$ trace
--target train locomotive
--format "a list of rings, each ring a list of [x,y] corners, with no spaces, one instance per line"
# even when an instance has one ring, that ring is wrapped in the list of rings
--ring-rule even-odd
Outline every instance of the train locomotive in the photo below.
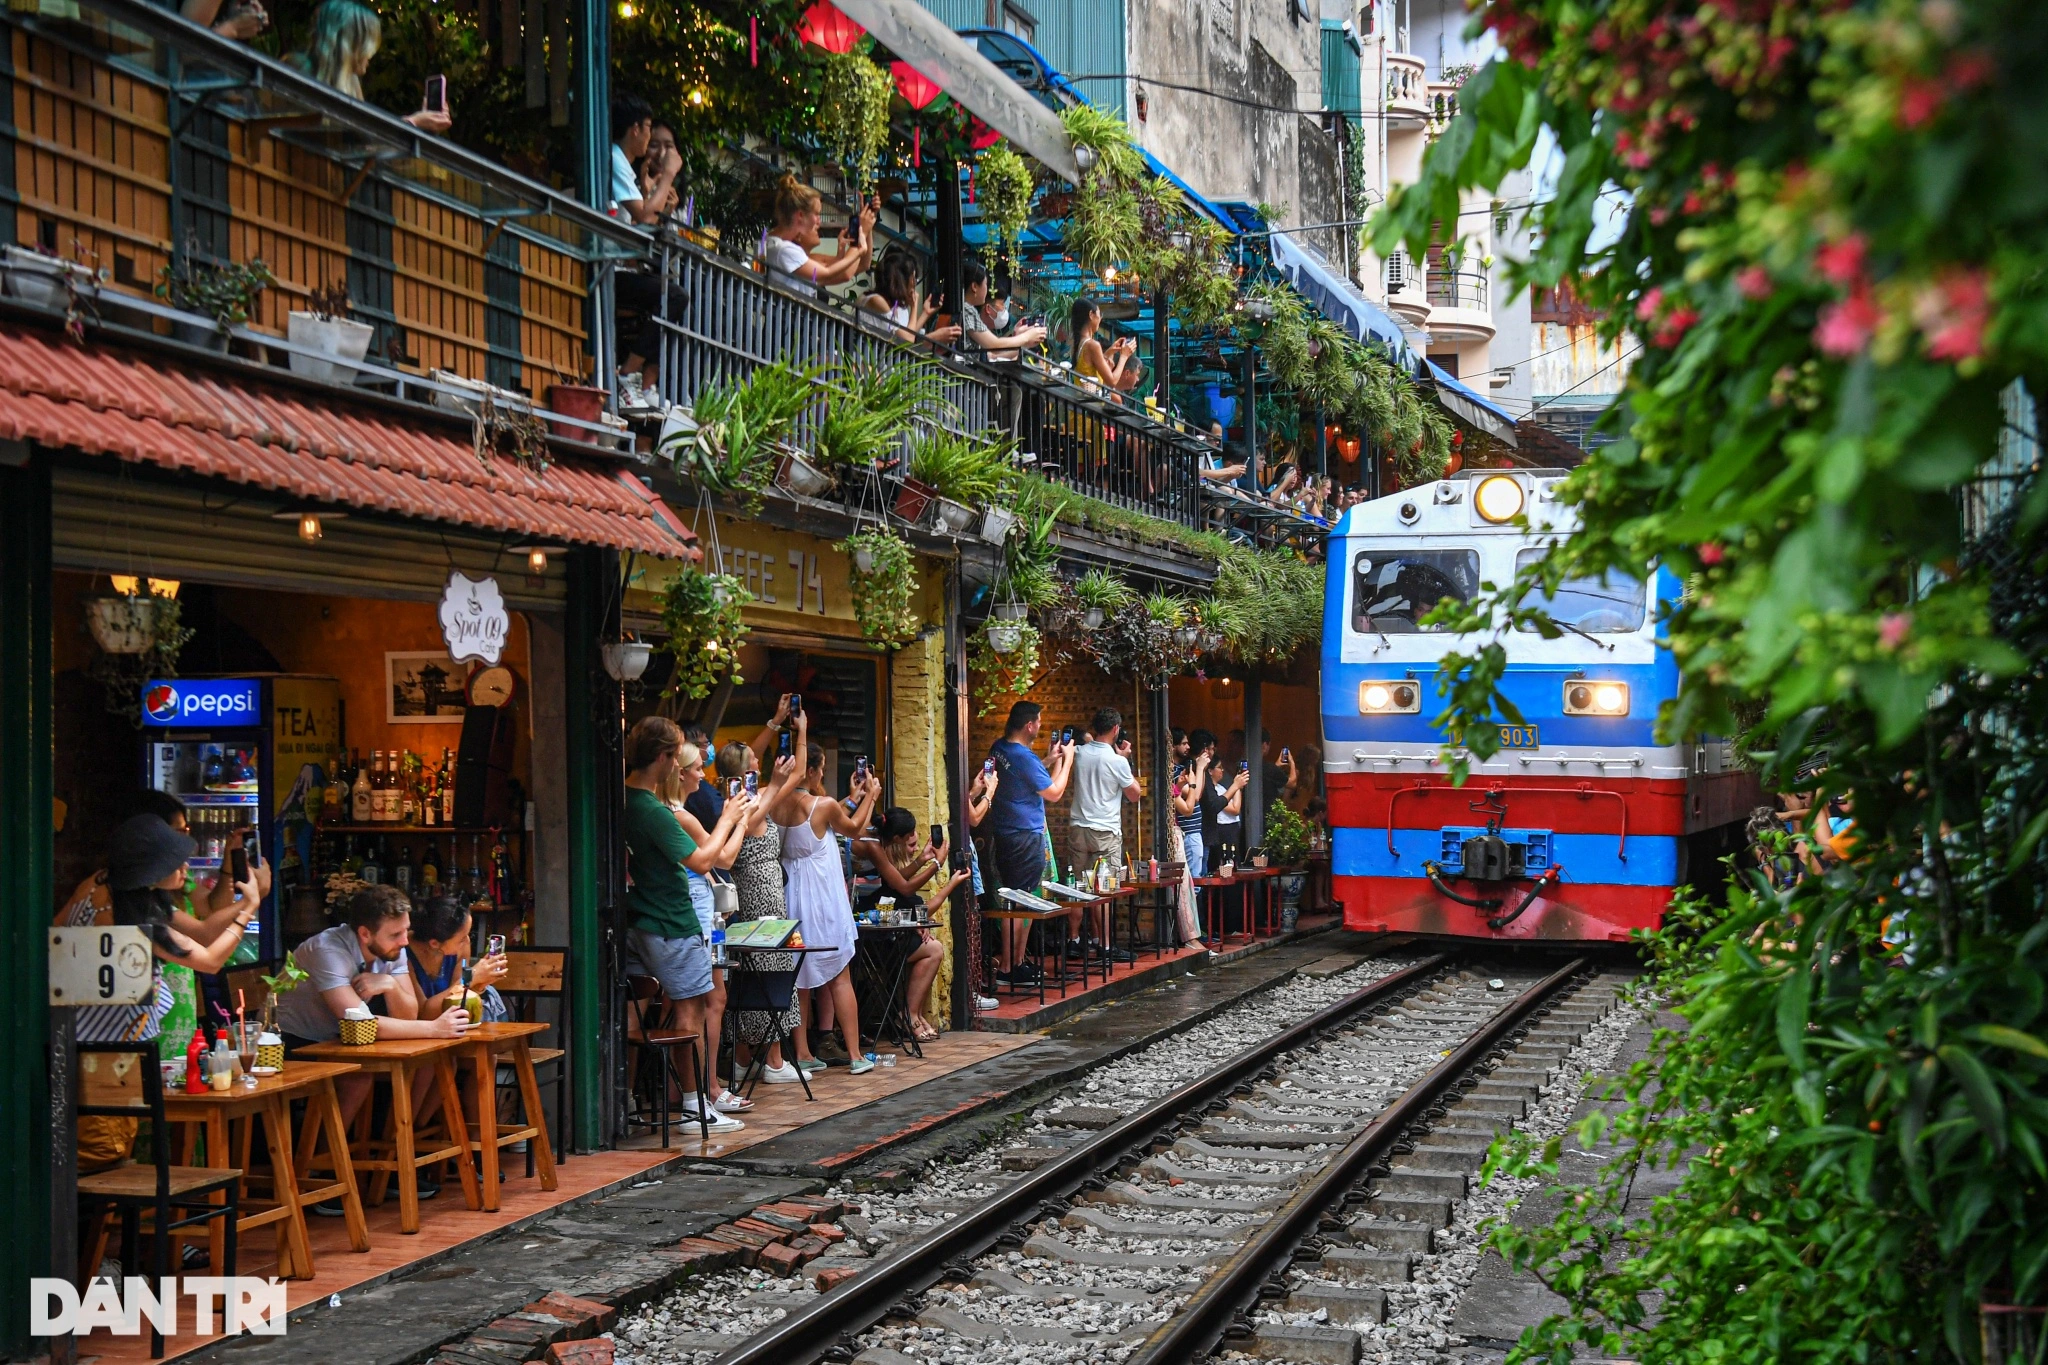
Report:
[[[1484,643],[1421,622],[1444,597],[1472,600],[1486,583],[1504,586],[1577,524],[1571,508],[1554,500],[1565,470],[1477,469],[1352,507],[1329,536],[1321,701],[1334,891],[1349,929],[1471,939],[1581,943],[1621,941],[1660,924],[1675,885],[1712,870],[1712,861],[1734,845],[1759,795],[1754,777],[1735,765],[1726,739],[1660,745],[1654,733],[1659,706],[1677,691],[1677,666],[1661,640],[1660,605],[1677,600],[1681,585],[1669,570],[1566,581],[1543,605],[1562,631],[1555,640],[1522,628],[1501,633],[1508,663],[1501,687],[1522,720],[1501,723],[1502,748],[1455,787],[1443,757],[1444,735],[1433,720],[1446,706],[1441,657]]]

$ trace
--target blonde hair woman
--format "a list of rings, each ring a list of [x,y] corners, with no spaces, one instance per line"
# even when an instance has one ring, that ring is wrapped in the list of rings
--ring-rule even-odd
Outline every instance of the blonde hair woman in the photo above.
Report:
[[[786,173],[778,182],[774,200],[774,227],[764,240],[763,257],[770,270],[822,288],[847,283],[866,268],[872,256],[872,231],[879,212],[879,195],[873,202],[859,201],[855,226],[841,230],[841,247],[837,256],[819,256],[812,254],[820,242],[821,194]]]
[[[324,0],[315,10],[306,50],[289,58],[292,65],[354,99],[365,100],[362,79],[382,43],[382,23],[375,11],[352,0]],[[404,119],[424,132],[446,133],[452,125],[449,110],[422,108]]]

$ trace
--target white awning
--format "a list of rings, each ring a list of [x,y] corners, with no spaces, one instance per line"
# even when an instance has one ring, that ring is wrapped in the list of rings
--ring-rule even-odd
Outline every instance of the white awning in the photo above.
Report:
[[[1071,142],[1057,114],[1017,84],[967,42],[914,0],[834,0],[840,10],[867,30],[876,40],[1021,149],[1070,183],[1078,183],[1082,175]]]

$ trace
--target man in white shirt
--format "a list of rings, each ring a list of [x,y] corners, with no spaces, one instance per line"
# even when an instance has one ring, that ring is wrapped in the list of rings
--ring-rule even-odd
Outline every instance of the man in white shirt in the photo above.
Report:
[[[1121,715],[1116,709],[1104,707],[1092,717],[1090,741],[1078,749],[1074,762],[1073,783],[1074,799],[1070,813],[1069,842],[1070,865],[1078,874],[1085,874],[1103,860],[1120,872],[1124,863],[1122,820],[1124,802],[1140,802],[1144,792],[1135,778],[1130,760],[1131,743],[1121,737]],[[1097,951],[1108,952],[1108,906],[1099,910],[1102,932]]]

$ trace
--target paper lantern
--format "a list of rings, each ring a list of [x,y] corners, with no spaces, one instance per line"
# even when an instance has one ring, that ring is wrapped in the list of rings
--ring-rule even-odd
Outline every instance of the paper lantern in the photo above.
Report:
[[[890,67],[897,90],[912,108],[922,110],[933,102],[942,91],[940,86],[907,63],[897,59]]]
[[[969,144],[971,150],[979,151],[991,146],[1001,139],[1001,134],[978,118],[969,116]]]
[[[834,54],[848,53],[866,32],[864,28],[841,12],[830,0],[816,0],[806,11],[798,27],[799,37]]]

